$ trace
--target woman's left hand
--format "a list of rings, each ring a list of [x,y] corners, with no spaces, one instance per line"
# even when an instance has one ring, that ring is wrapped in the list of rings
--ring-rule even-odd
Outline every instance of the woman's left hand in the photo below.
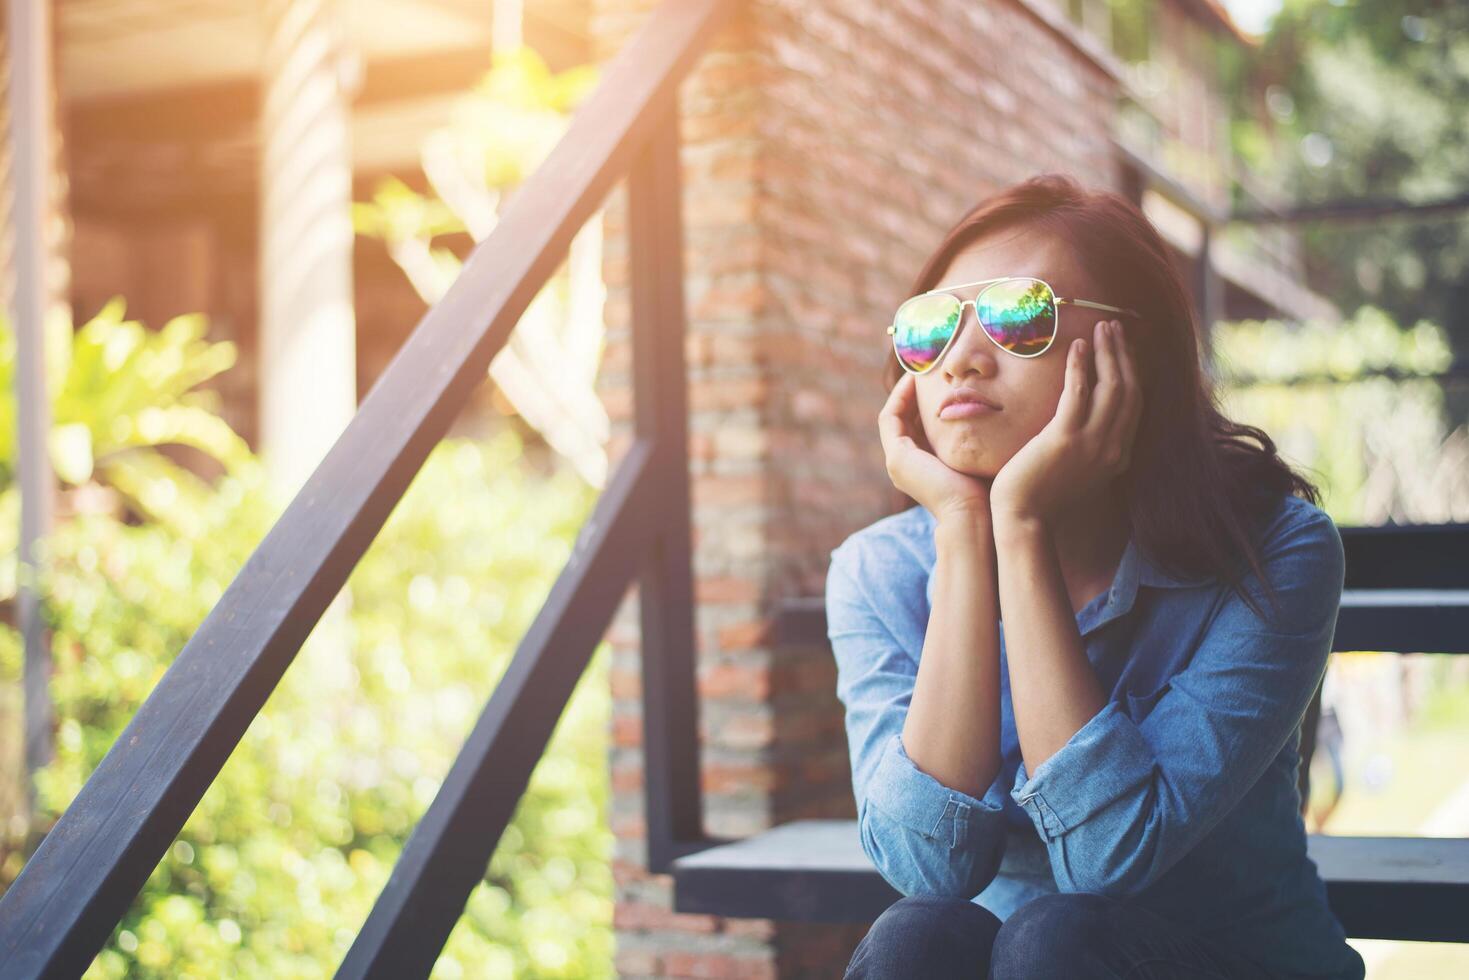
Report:
[[[990,501],[993,520],[1047,523],[1067,505],[1101,488],[1128,468],[1134,435],[1142,410],[1142,395],[1131,356],[1117,321],[1098,321],[1091,344],[1079,339],[1068,347],[1064,388],[1053,419],[1002,467],[991,483]],[[1094,357],[1097,379],[1094,386],[1088,378],[1087,361]]]

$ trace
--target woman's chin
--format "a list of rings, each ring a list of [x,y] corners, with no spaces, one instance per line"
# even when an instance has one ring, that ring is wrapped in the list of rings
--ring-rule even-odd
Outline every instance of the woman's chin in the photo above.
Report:
[[[987,454],[958,452],[954,453],[944,453],[940,452],[939,457],[949,468],[966,475],[989,480],[998,472],[999,466],[989,459]]]

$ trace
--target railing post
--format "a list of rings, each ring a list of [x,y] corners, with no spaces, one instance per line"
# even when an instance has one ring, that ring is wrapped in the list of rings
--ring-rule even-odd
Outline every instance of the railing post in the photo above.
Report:
[[[643,705],[647,860],[650,872],[665,872],[674,857],[711,845],[703,834],[694,613],[685,346],[686,335],[677,93],[634,163],[628,177],[628,213],[632,323],[632,366],[636,435],[656,445],[655,469],[662,514],[647,548],[639,581]]]

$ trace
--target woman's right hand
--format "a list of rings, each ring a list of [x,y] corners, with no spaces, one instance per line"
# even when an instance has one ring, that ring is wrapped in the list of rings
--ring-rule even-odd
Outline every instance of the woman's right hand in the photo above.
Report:
[[[895,487],[923,506],[937,518],[954,517],[988,523],[990,518],[989,480],[962,473],[952,468],[921,446],[915,436],[922,424],[918,415],[915,376],[905,371],[890,393],[878,417],[879,434],[885,451],[887,472]]]

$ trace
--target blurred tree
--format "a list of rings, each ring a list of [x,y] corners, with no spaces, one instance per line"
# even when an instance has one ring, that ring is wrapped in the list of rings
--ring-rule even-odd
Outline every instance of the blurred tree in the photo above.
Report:
[[[1246,166],[1267,182],[1286,188],[1301,203],[1390,196],[1421,203],[1469,193],[1469,135],[1464,106],[1469,103],[1469,5],[1459,0],[1402,0],[1380,3],[1361,0],[1285,0],[1255,58],[1233,64],[1234,146]],[[1352,223],[1337,221],[1301,225],[1313,288],[1332,297],[1344,311],[1371,302],[1404,324],[1426,319],[1444,326],[1461,358],[1469,348],[1469,211]]]

